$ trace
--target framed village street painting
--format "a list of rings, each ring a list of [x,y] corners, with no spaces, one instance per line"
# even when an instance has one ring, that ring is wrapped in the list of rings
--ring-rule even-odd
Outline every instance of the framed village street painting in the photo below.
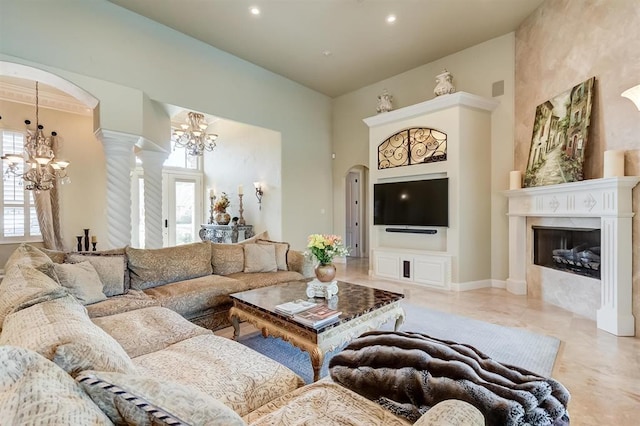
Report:
[[[529,187],[549,185],[583,180],[583,166],[591,115],[595,76],[585,81],[541,104],[536,109],[532,138],[527,167],[524,178],[524,187]]]

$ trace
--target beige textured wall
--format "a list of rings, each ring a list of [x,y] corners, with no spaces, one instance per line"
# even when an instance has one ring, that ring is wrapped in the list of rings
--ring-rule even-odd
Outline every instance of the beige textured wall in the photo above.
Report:
[[[548,0],[516,30],[515,133],[515,168],[523,171],[526,167],[536,106],[548,99],[591,77],[596,76],[596,86],[590,136],[586,150],[585,179],[602,177],[603,151],[610,149],[626,150],[625,166],[627,175],[640,175],[640,113],[630,101],[620,96],[623,91],[640,83],[640,0]],[[636,330],[640,330],[640,207],[640,186],[635,188],[633,202],[637,209],[633,224],[634,268],[633,272],[634,294],[634,314],[636,318]]]

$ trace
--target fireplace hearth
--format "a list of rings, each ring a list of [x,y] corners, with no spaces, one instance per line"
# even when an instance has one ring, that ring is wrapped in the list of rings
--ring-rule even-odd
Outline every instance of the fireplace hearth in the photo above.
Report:
[[[600,229],[594,229],[533,226],[533,263],[537,265],[552,268],[593,278],[600,279],[601,254],[600,239]]]

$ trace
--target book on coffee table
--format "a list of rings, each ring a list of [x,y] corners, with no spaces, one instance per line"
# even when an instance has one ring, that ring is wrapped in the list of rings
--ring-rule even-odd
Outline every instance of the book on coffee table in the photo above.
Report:
[[[293,315],[294,320],[308,326],[316,328],[335,322],[339,320],[339,315],[343,312],[334,310],[325,305],[319,305],[314,307]]]
[[[317,306],[317,303],[303,300],[297,300],[295,301],[289,302],[281,304],[275,306],[275,311],[287,315],[293,315],[311,308]]]

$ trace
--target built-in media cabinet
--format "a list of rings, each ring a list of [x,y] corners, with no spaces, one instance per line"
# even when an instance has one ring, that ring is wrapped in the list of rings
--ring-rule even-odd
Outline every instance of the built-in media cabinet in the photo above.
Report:
[[[372,216],[369,222],[370,260],[370,274],[380,278],[402,281],[443,289],[461,290],[491,286],[491,113],[498,105],[497,101],[463,92],[459,92],[364,119],[370,129],[368,206]],[[402,144],[406,144],[411,158],[405,159]],[[393,196],[393,188],[397,188],[397,197]]]

